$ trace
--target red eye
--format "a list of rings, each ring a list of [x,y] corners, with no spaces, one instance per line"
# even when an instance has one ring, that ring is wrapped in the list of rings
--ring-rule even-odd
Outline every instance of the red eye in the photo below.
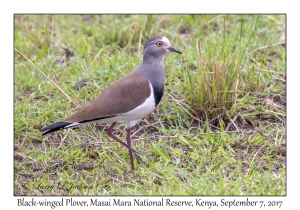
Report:
[[[160,47],[164,44],[163,43],[162,41],[158,41],[157,43],[156,41],[156,45],[159,47]]]

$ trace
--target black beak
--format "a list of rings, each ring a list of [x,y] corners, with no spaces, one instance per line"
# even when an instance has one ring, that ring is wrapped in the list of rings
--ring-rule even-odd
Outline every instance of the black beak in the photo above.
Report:
[[[182,52],[172,47],[167,48],[172,52],[179,53],[177,54],[182,54]]]

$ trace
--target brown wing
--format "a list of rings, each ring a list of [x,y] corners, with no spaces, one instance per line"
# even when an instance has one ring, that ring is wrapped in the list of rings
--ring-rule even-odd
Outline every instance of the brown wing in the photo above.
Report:
[[[111,85],[89,104],[82,108],[66,119],[62,122],[75,122],[90,121],[104,117],[114,116],[121,113],[125,113],[133,109],[141,104],[150,96],[150,92],[149,81],[138,73],[134,71],[115,82]]]

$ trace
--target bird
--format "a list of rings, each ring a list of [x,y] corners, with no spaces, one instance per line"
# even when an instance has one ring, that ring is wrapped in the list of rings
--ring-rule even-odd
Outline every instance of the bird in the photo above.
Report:
[[[135,154],[137,162],[140,163],[141,159],[139,154],[131,145],[131,128],[137,124],[142,118],[154,110],[161,100],[164,90],[164,59],[167,54],[171,52],[182,54],[182,52],[171,46],[169,39],[163,36],[153,36],[147,40],[144,46],[142,63],[129,73],[110,85],[88,104],[78,110],[73,114],[65,119],[43,128],[39,131],[43,132],[43,136],[50,133],[87,123],[112,123],[106,131],[107,135],[127,148],[129,152],[131,168],[133,171],[135,170],[133,158],[133,153]],[[113,134],[113,129],[117,122],[125,122],[127,131],[126,136],[126,143]]]

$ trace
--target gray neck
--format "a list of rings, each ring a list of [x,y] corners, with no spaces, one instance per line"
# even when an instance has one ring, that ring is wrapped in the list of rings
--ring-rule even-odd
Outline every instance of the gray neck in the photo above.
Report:
[[[141,65],[136,68],[136,72],[137,71],[143,76],[149,80],[153,88],[155,100],[155,104],[157,105],[160,101],[163,94],[164,86],[164,62],[163,60],[164,56],[162,57],[158,57],[158,58],[150,56],[145,58],[145,56],[144,55],[144,59]]]

